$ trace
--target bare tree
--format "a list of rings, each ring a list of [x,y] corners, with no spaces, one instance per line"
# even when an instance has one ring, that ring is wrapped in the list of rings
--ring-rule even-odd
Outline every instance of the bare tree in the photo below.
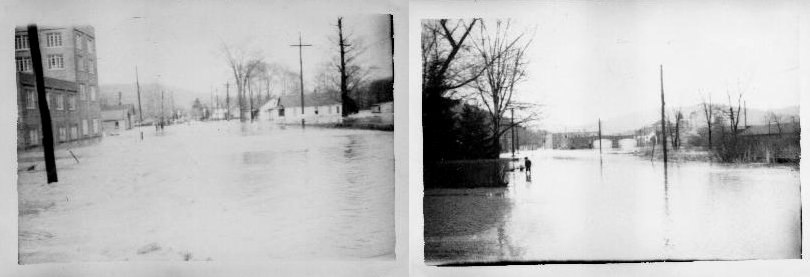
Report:
[[[500,137],[516,125],[529,119],[519,120],[514,124],[503,125],[504,114],[510,109],[514,108],[512,102],[516,86],[525,79],[528,62],[526,55],[526,50],[531,43],[531,39],[526,38],[526,32],[511,35],[511,21],[496,20],[494,27],[491,31],[483,25],[481,29],[481,35],[475,45],[476,51],[482,61],[490,61],[484,68],[481,78],[475,79],[472,86],[480,98],[480,102],[486,107],[490,117],[492,128],[491,141],[495,152],[500,153]]]
[[[711,102],[711,98],[709,95],[708,104],[705,98],[703,99],[702,106],[704,114],[706,120],[708,136],[708,149],[711,150],[712,148],[712,123],[714,119],[714,108]]]
[[[732,136],[736,136],[738,132],[739,128],[740,117],[742,97],[742,92],[738,93],[736,111],[732,101],[731,93],[727,91],[728,103],[728,110],[723,112],[728,119],[729,129],[732,135]]]
[[[670,128],[669,133],[671,139],[672,149],[678,150],[681,145],[681,137],[680,135],[682,127],[683,116],[682,112],[680,108],[672,110],[674,122],[668,122],[669,128]]]
[[[228,65],[232,71],[237,89],[237,94],[240,110],[240,120],[246,120],[245,113],[245,100],[246,88],[252,76],[257,69],[264,64],[263,60],[257,52],[248,53],[243,49],[228,45],[223,42],[222,47]]]
[[[465,86],[478,78],[483,72],[479,61],[471,58],[472,50],[469,41],[472,32],[481,19],[463,20],[455,20],[442,19],[438,20],[423,20],[421,41],[422,57],[422,84],[423,98],[438,97],[444,97],[446,92]]]
[[[371,71],[371,67],[362,66],[360,59],[366,49],[361,39],[355,37],[347,31],[343,23],[343,17],[338,17],[336,28],[337,28],[337,42],[339,54],[333,64],[336,70],[337,78],[330,77],[328,74],[325,78],[334,80],[339,87],[340,97],[342,104],[341,112],[343,117],[358,112],[357,99],[352,99],[351,94],[356,92],[367,83]]]

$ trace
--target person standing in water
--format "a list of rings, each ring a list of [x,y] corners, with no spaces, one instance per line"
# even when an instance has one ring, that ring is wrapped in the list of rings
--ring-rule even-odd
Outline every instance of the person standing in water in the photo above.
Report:
[[[530,178],[531,176],[531,167],[532,163],[531,160],[528,159],[528,157],[525,157],[524,160],[524,166],[526,170],[526,174],[527,178]]]

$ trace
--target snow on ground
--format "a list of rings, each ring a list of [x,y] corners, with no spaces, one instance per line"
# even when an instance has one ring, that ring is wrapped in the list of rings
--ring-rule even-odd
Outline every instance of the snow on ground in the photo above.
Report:
[[[146,138],[141,142],[137,128],[115,136],[106,137],[98,144],[70,149],[80,158],[77,164],[64,148],[57,150],[59,183],[45,184],[44,162],[36,158],[42,153],[19,153],[19,247],[21,263],[88,261],[155,260],[208,260],[333,259],[392,258],[394,246],[394,179],[393,134],[389,132],[335,129],[278,127],[268,123],[242,123],[232,122],[197,122],[167,127],[161,134],[149,127],[142,128]],[[37,164],[36,171],[25,170],[31,164]]]

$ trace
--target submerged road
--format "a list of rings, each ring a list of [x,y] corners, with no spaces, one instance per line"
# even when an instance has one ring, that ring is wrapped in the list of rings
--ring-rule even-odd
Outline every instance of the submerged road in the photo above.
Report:
[[[273,259],[392,259],[394,249],[394,181],[393,132],[293,127],[282,128],[266,122],[246,123],[222,122],[196,122],[166,127],[165,131],[156,133],[154,128],[144,127],[145,138],[140,142],[138,128],[123,132],[120,136],[105,137],[100,143],[71,149],[79,156],[79,164],[71,158],[58,159],[59,183],[46,185],[41,160],[37,171],[18,171],[20,263],[92,261],[154,260],[218,260],[251,261]],[[31,153],[20,153],[20,166],[30,166]]]
[[[424,202],[425,226],[425,258],[430,264],[517,261],[547,262],[612,260],[620,261],[719,259],[724,260],[801,258],[800,171],[790,167],[754,165],[726,165],[703,162],[670,163],[665,177],[662,163],[625,154],[605,154],[600,162],[598,151],[586,150],[561,151],[539,150],[522,154],[533,160],[533,177],[529,182],[522,171],[509,173],[510,184],[506,188],[426,190]]]

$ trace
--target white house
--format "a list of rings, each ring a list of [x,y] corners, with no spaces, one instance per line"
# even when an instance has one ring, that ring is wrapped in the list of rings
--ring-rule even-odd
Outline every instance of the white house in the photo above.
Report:
[[[300,94],[290,94],[277,98],[272,99],[261,105],[259,113],[259,118],[272,121],[283,124],[300,124],[303,118],[306,124],[317,124],[342,123],[341,108],[341,103],[338,96],[325,93],[311,94],[304,94],[304,107],[302,112]]]

